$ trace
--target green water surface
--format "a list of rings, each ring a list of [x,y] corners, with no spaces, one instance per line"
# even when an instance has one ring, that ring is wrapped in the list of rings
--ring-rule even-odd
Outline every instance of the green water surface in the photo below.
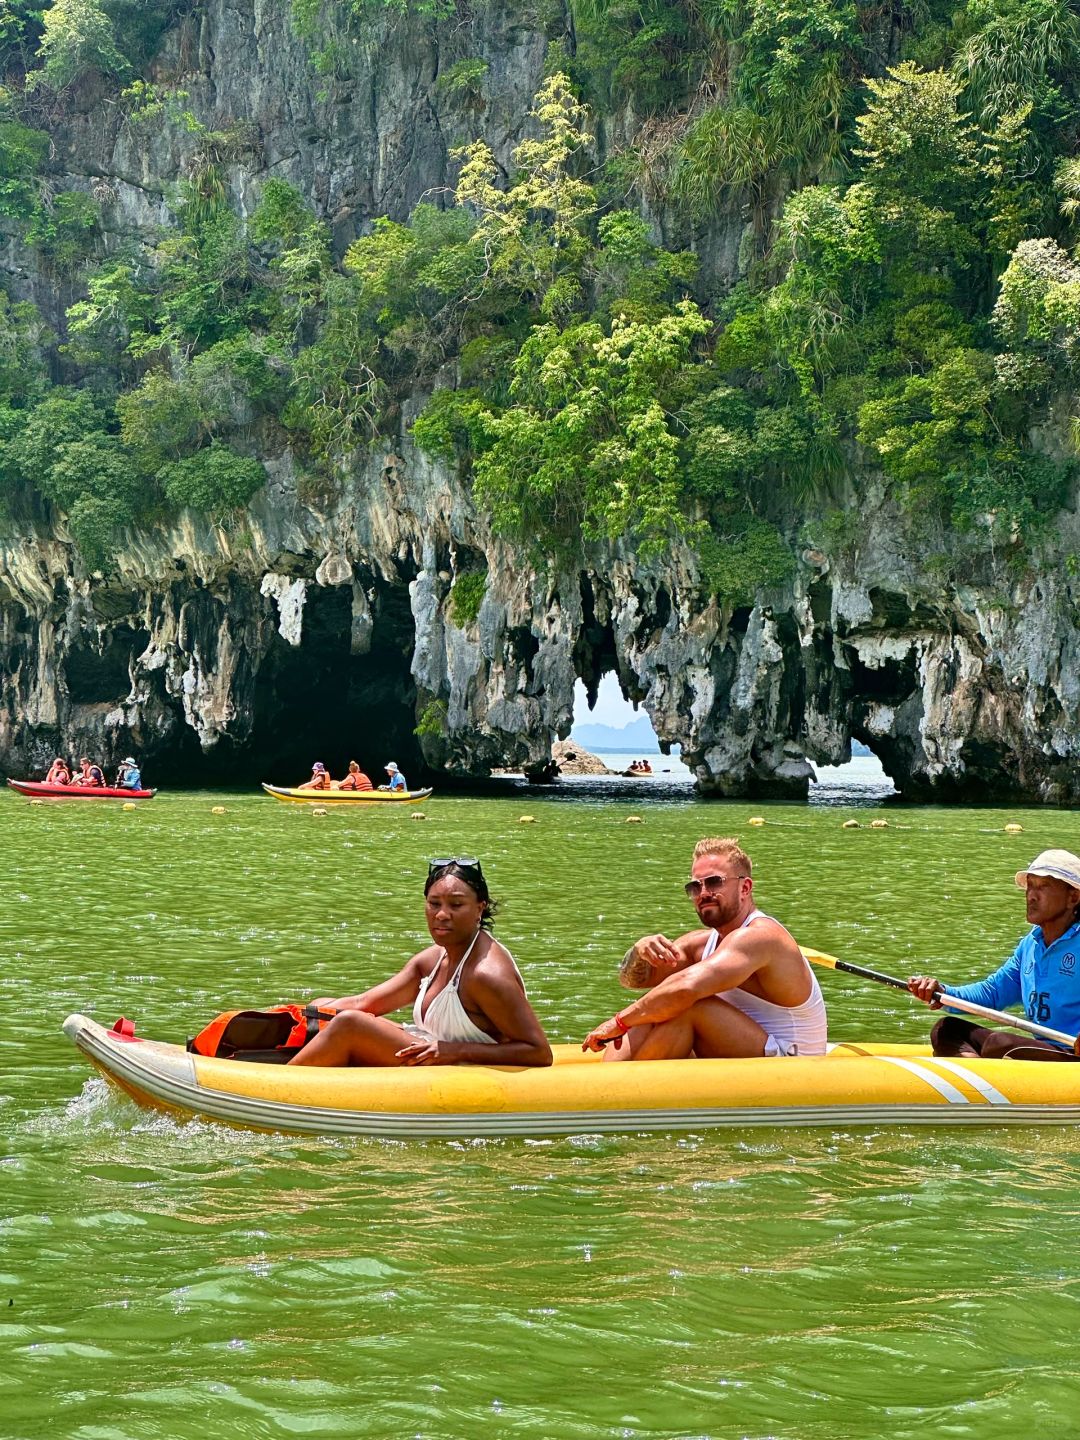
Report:
[[[1080,817],[1057,811],[873,810],[701,803],[688,799],[434,798],[422,824],[403,811],[336,811],[322,817],[257,796],[164,795],[130,813],[110,802],[34,804],[0,795],[0,947],[5,1024],[0,1092],[0,1435],[6,1440],[185,1440],[189,1437],[781,1437],[1080,1436],[1080,1133],[1073,1130],[758,1130],[471,1143],[299,1139],[251,1134],[148,1115],[109,1091],[59,1033],[68,1011],[136,1018],[140,1033],[181,1040],[222,1007],[358,990],[389,973],[424,940],[421,889],[430,855],[479,854],[502,907],[497,932],[516,954],[551,1039],[572,1041],[624,1001],[613,971],[629,941],[650,929],[677,935],[694,919],[680,892],[693,842],[703,833],[740,834],[755,859],[758,900],[808,944],[898,974],[926,968],[952,980],[982,976],[1010,951],[1025,922],[1011,873],[1050,844],[1080,849]],[[929,1014],[899,993],[823,972],[832,1038],[922,1039]]]

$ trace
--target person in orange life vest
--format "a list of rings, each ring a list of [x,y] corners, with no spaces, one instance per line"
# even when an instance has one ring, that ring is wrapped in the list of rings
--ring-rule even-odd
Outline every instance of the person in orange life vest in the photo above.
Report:
[[[86,757],[82,757],[79,762],[81,772],[75,776],[72,783],[76,785],[93,788],[104,787],[105,783],[104,775],[100,767],[90,762]]]
[[[322,762],[315,762],[312,768],[312,774],[310,779],[300,784],[297,788],[304,790],[326,790],[332,788],[332,782],[328,771]]]
[[[357,761],[353,760],[349,762],[347,776],[340,782],[334,782],[333,787],[344,791],[366,791],[374,789],[371,780],[361,769]]]

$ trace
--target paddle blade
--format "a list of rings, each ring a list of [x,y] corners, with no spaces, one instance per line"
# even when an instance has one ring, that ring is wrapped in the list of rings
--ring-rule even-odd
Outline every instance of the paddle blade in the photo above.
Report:
[[[836,957],[820,951],[804,947],[800,947],[804,956],[809,963],[828,968],[836,969],[840,963]]]

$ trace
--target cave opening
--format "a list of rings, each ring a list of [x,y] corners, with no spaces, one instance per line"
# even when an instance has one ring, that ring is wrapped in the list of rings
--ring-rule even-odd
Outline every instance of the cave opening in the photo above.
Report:
[[[612,769],[623,772],[636,762],[645,761],[651,769],[681,776],[690,773],[680,760],[680,746],[667,744],[658,737],[649,716],[626,696],[615,671],[607,671],[596,680],[591,690],[581,678],[576,681],[574,695],[574,719],[569,742],[596,756]]]
[[[609,619],[598,616],[593,587],[584,572],[580,577],[580,597],[582,612],[582,624],[575,643],[573,659],[575,670],[587,698],[587,708],[591,709],[597,704],[598,688],[602,678],[610,672],[617,673],[617,655],[613,630]],[[575,704],[575,719],[578,710]]]
[[[371,602],[373,626],[370,648],[363,654],[352,653],[352,586],[310,587],[306,595],[299,646],[292,646],[277,634],[255,673],[254,723],[240,763],[248,778],[293,785],[309,778],[314,761],[322,761],[336,778],[346,773],[349,760],[355,759],[376,785],[385,782],[385,763],[395,760],[414,789],[424,778],[422,757],[416,735],[416,689],[409,669],[416,635],[407,586],[374,583]]]
[[[598,605],[589,576],[583,571],[579,578],[582,622],[574,650],[574,661],[577,677],[574,694],[574,716],[569,742],[592,754],[623,755],[626,751],[634,760],[661,753],[659,743],[648,715],[636,709],[641,696],[628,694],[619,671],[615,638],[610,616]]]
[[[881,757],[870,742],[853,733],[850,741],[851,761],[862,760],[870,760],[881,764]]]
[[[853,760],[867,770],[875,764],[883,776],[902,793],[909,790],[909,779],[915,758],[907,718],[912,707],[917,706],[920,689],[917,651],[913,645],[905,649],[901,644],[892,655],[874,654],[861,655],[854,645],[846,645],[845,652],[849,669],[851,698],[849,716]],[[860,753],[858,745],[870,754]]]
[[[109,632],[101,648],[96,649],[87,644],[74,645],[64,657],[63,672],[69,698],[74,706],[117,705],[131,690],[130,668],[132,661],[145,650],[150,638],[147,630],[121,625]]]
[[[920,684],[915,649],[911,648],[906,655],[879,660],[874,664],[870,664],[851,646],[845,649],[850,673],[852,695],[867,709],[878,706],[897,708],[917,692]]]

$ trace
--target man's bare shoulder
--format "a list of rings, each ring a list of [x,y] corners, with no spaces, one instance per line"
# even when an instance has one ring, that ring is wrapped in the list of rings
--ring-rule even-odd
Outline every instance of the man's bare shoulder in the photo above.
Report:
[[[802,951],[797,942],[783,924],[772,917],[762,914],[738,930],[730,939],[737,938],[740,949],[757,953],[768,952],[775,958],[802,958]]]

